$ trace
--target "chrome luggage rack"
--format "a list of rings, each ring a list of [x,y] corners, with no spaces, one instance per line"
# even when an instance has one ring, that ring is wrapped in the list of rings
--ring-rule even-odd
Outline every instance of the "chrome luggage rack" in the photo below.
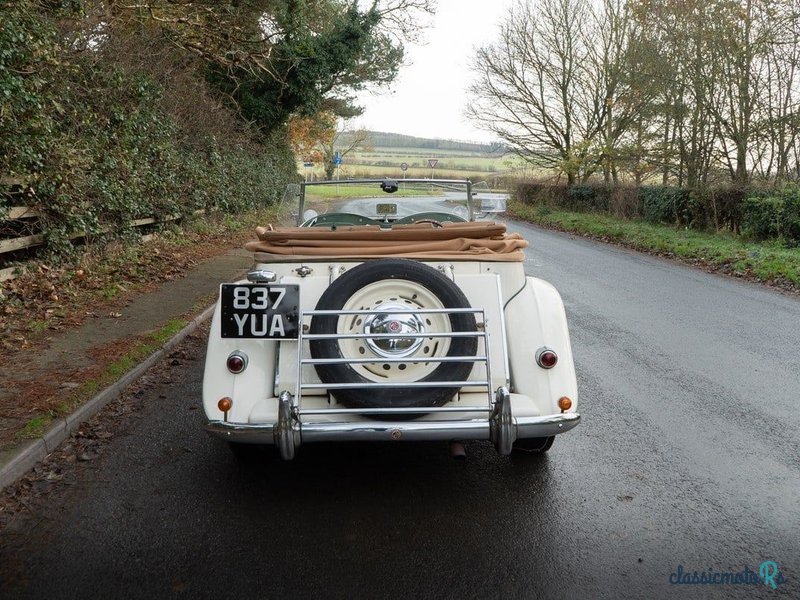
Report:
[[[298,381],[292,404],[293,411],[298,418],[307,415],[346,414],[357,414],[361,415],[380,414],[386,415],[397,414],[490,412],[493,407],[490,360],[485,313],[483,309],[468,308],[458,309],[441,309],[413,310],[417,314],[474,314],[480,318],[476,331],[431,332],[394,334],[390,333],[313,334],[305,333],[305,326],[300,326],[298,337]],[[477,406],[389,408],[346,408],[313,409],[302,407],[302,394],[304,390],[333,390],[362,388],[377,389],[407,389],[432,387],[461,388],[485,388],[487,392],[487,404]],[[443,363],[447,362],[468,362],[485,364],[486,379],[458,381],[432,381],[416,382],[412,381],[331,383],[303,383],[302,372],[303,365],[338,364],[358,364]],[[313,340],[330,339],[392,339],[397,337],[426,339],[468,337],[483,339],[483,354],[472,356],[431,356],[392,358],[381,357],[369,358],[340,358],[316,359],[310,357],[310,351],[306,354],[306,342]],[[380,308],[354,310],[302,310],[299,318],[301,324],[305,323],[305,317],[324,316],[367,316],[381,313]]]

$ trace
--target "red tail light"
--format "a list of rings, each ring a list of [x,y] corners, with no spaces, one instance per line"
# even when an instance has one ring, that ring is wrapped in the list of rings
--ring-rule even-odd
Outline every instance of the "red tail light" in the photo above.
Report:
[[[541,368],[550,369],[557,365],[558,359],[557,354],[551,348],[543,347],[536,351],[536,362]]]
[[[248,358],[246,354],[238,350],[231,353],[227,359],[226,364],[229,371],[234,374],[238,374],[242,372],[246,369],[248,362]]]

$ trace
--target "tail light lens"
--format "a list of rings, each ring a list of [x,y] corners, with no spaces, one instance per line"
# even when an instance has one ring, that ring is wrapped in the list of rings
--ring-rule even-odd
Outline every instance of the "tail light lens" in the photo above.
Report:
[[[558,363],[558,356],[551,348],[543,347],[536,351],[536,362],[541,368],[548,369],[552,369]]]
[[[226,364],[229,371],[234,374],[238,374],[242,372],[247,368],[248,362],[248,358],[246,354],[237,350],[230,354],[227,359]]]

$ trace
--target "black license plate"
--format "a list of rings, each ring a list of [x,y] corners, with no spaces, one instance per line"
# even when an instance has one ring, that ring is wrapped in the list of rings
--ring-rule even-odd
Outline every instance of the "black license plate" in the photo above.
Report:
[[[265,338],[292,339],[298,337],[299,293],[299,285],[251,284],[221,284],[221,338]]]

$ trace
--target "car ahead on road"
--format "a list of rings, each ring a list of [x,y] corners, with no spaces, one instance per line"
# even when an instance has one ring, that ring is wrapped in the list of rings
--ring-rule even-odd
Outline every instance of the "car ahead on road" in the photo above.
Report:
[[[576,380],[564,307],[557,290],[545,281],[525,275],[523,264],[526,241],[496,222],[476,219],[476,214],[500,210],[490,196],[478,202],[468,180],[408,180],[375,180],[303,183],[300,187],[296,227],[258,228],[257,239],[245,247],[255,254],[255,266],[244,281],[222,284],[210,331],[203,385],[203,401],[209,429],[241,449],[243,444],[275,444],[284,459],[292,459],[301,443],[348,441],[490,440],[502,455],[515,450],[546,452],[556,436],[579,424]]]

